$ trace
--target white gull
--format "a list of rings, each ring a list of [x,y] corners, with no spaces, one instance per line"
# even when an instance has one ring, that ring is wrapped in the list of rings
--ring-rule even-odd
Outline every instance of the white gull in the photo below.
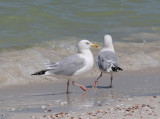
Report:
[[[72,84],[79,87],[85,91],[89,91],[88,90],[85,86],[78,84],[77,84],[74,82],[75,76],[81,76],[81,74],[85,73],[92,69],[93,65],[94,65],[94,61],[92,53],[90,50],[90,47],[98,47],[98,45],[96,44],[92,44],[90,41],[86,40],[80,40],[77,46],[78,48],[78,54],[73,55],[63,59],[61,61],[54,63],[50,63],[46,65],[46,69],[42,70],[32,74],[30,75],[52,75],[56,77],[60,77],[63,76],[67,81],[67,89],[66,93],[69,93],[69,84],[70,80],[72,80]]]
[[[98,54],[97,60],[96,62],[99,69],[101,73],[99,77],[96,80],[93,86],[95,89],[97,86],[98,80],[102,75],[104,73],[110,74],[111,76],[110,81],[111,79],[110,87],[112,87],[113,73],[114,72],[116,72],[120,70],[122,71],[122,70],[119,66],[119,60],[116,54],[115,53],[114,48],[112,42],[112,37],[109,35],[105,35],[104,38],[104,44],[102,49]]]

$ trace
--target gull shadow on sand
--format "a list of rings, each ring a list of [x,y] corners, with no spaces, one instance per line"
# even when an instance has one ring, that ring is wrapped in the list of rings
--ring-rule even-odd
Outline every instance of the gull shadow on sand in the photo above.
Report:
[[[113,87],[107,86],[97,86],[98,89],[111,89]],[[86,86],[86,88],[93,88],[93,86]]]

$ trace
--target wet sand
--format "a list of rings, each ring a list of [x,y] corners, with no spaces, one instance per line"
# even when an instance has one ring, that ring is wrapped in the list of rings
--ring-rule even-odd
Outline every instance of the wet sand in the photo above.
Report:
[[[66,82],[62,80],[57,82],[58,81],[47,81],[39,83],[35,83],[26,85],[8,86],[0,89],[0,118],[5,119],[29,119],[66,118],[92,118],[114,118],[112,119],[121,118],[160,118],[160,114],[157,112],[160,112],[160,72],[159,74],[160,68],[149,68],[144,70],[131,72],[124,71],[115,74],[113,82],[113,88],[108,87],[110,82],[109,75],[103,77],[99,80],[97,89],[93,89],[92,86],[96,78],[84,79],[75,82],[85,85],[89,90],[88,92],[84,92],[79,88],[71,85],[70,88],[71,93],[67,95],[65,94],[66,88]]]
[[[66,111],[66,112],[61,111],[56,113],[51,109],[48,107],[44,109],[43,113],[36,113],[32,112],[28,113],[18,113],[14,114],[9,118],[19,119],[23,118],[24,119],[61,119],[59,118],[66,119],[108,119],[106,118],[111,119],[159,119],[160,117],[160,96],[146,96],[144,97],[137,97],[118,99],[111,103],[107,103],[103,105],[100,105],[87,111],[82,111],[82,110],[77,112],[77,111],[70,112]]]

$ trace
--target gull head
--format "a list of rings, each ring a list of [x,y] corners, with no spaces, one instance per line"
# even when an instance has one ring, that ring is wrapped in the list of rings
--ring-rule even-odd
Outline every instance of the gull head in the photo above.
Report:
[[[105,35],[104,38],[104,47],[108,47],[112,45],[112,37],[109,35]]]
[[[83,40],[79,41],[79,42],[77,46],[79,51],[87,49],[90,49],[91,45],[93,47],[98,47],[98,45],[96,44],[94,44],[87,40]]]
[[[114,50],[112,42],[112,37],[109,35],[105,35],[104,38],[104,43],[103,48],[110,50],[114,52]]]

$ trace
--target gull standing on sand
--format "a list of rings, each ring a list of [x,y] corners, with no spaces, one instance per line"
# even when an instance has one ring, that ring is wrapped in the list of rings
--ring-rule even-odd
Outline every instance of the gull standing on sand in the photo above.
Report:
[[[90,47],[98,47],[98,45],[96,44],[92,44],[90,41],[86,40],[80,40],[77,46],[78,48],[78,54],[76,54],[72,56],[65,58],[60,61],[55,63],[51,63],[46,65],[46,69],[42,70],[32,74],[30,75],[52,75],[56,77],[63,76],[67,81],[67,90],[66,92],[68,95],[69,91],[69,84],[70,80],[72,80],[72,84],[81,88],[82,90],[87,91],[89,90],[84,86],[79,84],[76,84],[74,81],[74,80],[76,76],[80,76],[81,78],[81,74],[86,73],[90,70],[91,70],[94,64],[94,61],[92,53],[90,50]]]
[[[104,73],[110,74],[111,76],[110,81],[111,79],[110,87],[112,87],[113,73],[114,72],[118,72],[119,70],[123,71],[122,70],[119,66],[119,60],[115,53],[114,48],[112,42],[112,37],[109,35],[105,35],[104,38],[104,44],[102,49],[98,54],[97,60],[96,63],[98,67],[101,72],[100,76],[96,79],[94,84],[93,87],[96,88],[97,86],[98,80],[102,75]]]

